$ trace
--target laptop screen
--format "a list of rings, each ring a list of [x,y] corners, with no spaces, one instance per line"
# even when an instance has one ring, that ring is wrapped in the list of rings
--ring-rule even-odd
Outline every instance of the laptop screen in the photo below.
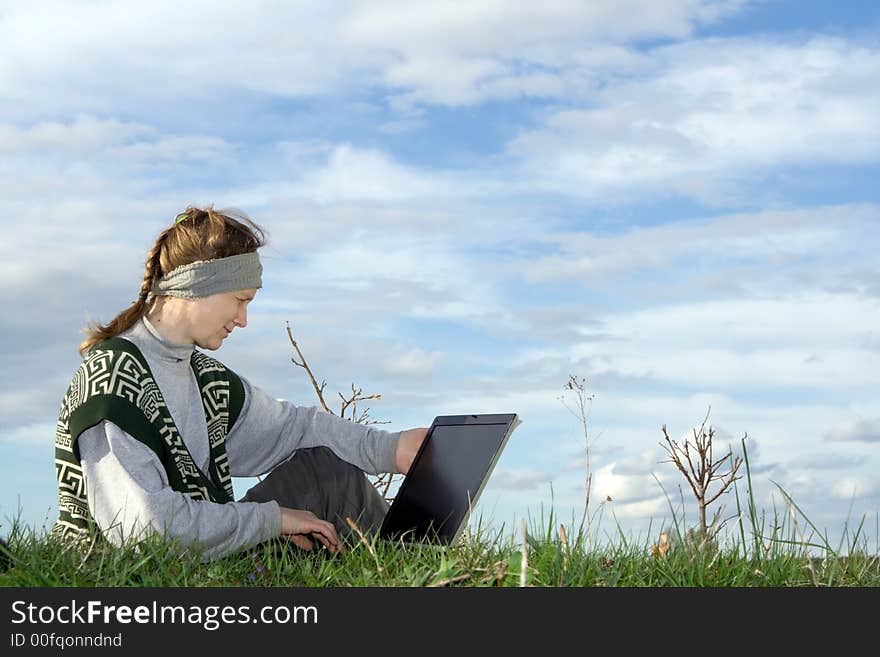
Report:
[[[443,542],[452,542],[467,519],[506,441],[513,416],[496,415],[492,418],[505,420],[499,423],[478,423],[479,416],[467,416],[470,422],[463,424],[434,424],[429,436],[400,488],[383,526],[383,534],[396,536],[406,533],[405,539],[439,539]]]

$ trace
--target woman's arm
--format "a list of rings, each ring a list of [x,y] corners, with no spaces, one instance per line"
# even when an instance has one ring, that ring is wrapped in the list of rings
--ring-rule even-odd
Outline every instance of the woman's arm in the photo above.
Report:
[[[255,476],[264,474],[288,458],[296,449],[319,446],[329,447],[341,458],[371,474],[399,471],[397,463],[397,448],[399,432],[389,432],[345,420],[314,407],[299,407],[289,402],[276,400],[242,377],[245,393],[245,401],[238,420],[229,433],[226,444],[232,476]]]
[[[164,533],[185,545],[200,545],[205,560],[217,558],[243,550],[281,534],[281,512],[276,502],[231,502],[224,504],[196,500],[171,488],[164,469],[156,454],[149,448],[111,422],[104,421],[82,433],[78,440],[90,511],[105,537],[113,544],[120,545],[127,540],[140,540],[150,533]]]

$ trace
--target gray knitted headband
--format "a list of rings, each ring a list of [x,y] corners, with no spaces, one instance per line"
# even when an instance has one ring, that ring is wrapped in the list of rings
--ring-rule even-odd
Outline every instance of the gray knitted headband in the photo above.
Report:
[[[239,255],[211,260],[199,261],[181,266],[171,271],[155,282],[147,298],[148,303],[154,296],[172,296],[182,298],[191,298],[204,297],[219,293],[245,289],[262,287],[261,277],[262,267],[258,255],[255,251]]]

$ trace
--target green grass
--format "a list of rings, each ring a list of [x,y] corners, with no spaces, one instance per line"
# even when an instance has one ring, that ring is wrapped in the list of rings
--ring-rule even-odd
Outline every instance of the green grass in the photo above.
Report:
[[[159,537],[117,548],[99,539],[78,549],[14,520],[7,537],[8,551],[0,547],[0,563],[7,556],[9,567],[0,567],[0,586],[47,587],[293,587],[516,587],[521,585],[552,587],[880,587],[880,558],[876,544],[869,547],[863,519],[853,527],[846,521],[839,544],[832,545],[782,487],[777,485],[785,503],[785,511],[774,508],[772,516],[757,509],[752,492],[751,473],[746,455],[745,494],[734,485],[735,514],[723,522],[711,540],[700,540],[700,532],[686,524],[683,499],[678,511],[667,496],[672,521],[640,540],[625,535],[616,521],[612,533],[598,540],[606,504],[599,504],[592,515],[592,535],[574,531],[574,517],[565,528],[551,511],[515,531],[485,530],[478,521],[455,546],[442,546],[386,541],[354,535],[343,536],[343,550],[335,556],[322,549],[306,552],[283,540],[216,561],[203,562],[197,552],[183,549]],[[668,552],[654,555],[653,544],[662,533],[668,537]],[[880,516],[874,527],[880,541]]]
[[[493,536],[480,529],[450,548],[345,537],[343,553],[333,556],[323,551],[305,552],[286,542],[211,562],[201,562],[196,552],[179,550],[172,544],[154,537],[136,546],[116,548],[100,541],[80,549],[67,547],[44,533],[39,534],[14,522],[7,539],[13,564],[0,575],[1,586],[53,587],[58,586],[95,587],[144,586],[167,587],[255,586],[351,587],[520,586],[523,576],[522,533],[497,531]],[[744,520],[729,537],[701,548],[672,528],[671,547],[665,556],[651,556],[650,541],[633,541],[618,533],[615,545],[584,550],[584,536],[562,540],[552,513],[549,519],[534,522],[527,533],[525,579],[527,586],[560,587],[849,587],[880,586],[880,558],[867,554],[859,525],[849,538],[845,557],[821,541],[801,541],[782,518],[765,524],[757,514],[751,514],[758,527],[771,527],[754,538],[748,535]]]

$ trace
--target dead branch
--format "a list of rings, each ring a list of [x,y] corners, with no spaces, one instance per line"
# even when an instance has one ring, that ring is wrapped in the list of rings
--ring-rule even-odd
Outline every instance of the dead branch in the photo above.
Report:
[[[718,460],[714,460],[713,442],[715,433],[713,427],[706,428],[709,414],[708,412],[699,429],[693,429],[693,442],[689,438],[682,444],[670,439],[665,423],[662,428],[665,443],[659,443],[669,457],[665,462],[672,462],[686,479],[696,499],[700,516],[700,536],[703,543],[713,538],[721,528],[718,522],[720,515],[720,510],[716,512],[711,523],[707,522],[706,513],[707,507],[717,500],[736,480],[741,478],[737,473],[742,461],[740,456],[734,457],[730,448],[727,454]],[[714,494],[709,495],[709,487],[716,483],[720,486]],[[722,471],[726,464],[729,470]]]
[[[566,404],[564,396],[559,398],[564,407],[580,421],[585,443],[585,501],[584,512],[580,523],[579,534],[583,534],[586,523],[586,543],[588,552],[592,546],[592,520],[589,513],[592,483],[591,455],[591,442],[588,430],[588,422],[592,401],[596,395],[586,393],[586,379],[570,374],[565,388],[574,392],[577,405],[576,412]]]
[[[338,392],[341,402],[339,416],[355,423],[364,425],[383,424],[389,424],[391,421],[381,421],[370,417],[370,407],[363,408],[358,416],[357,407],[359,402],[376,399],[381,399],[381,394],[363,394],[363,390],[351,383],[351,396],[347,397]],[[293,335],[290,323],[286,321],[286,328],[289,339],[299,359],[291,358],[293,364],[305,370],[323,408],[328,413],[335,414],[327,404],[323,394],[326,384],[326,379],[319,385]],[[395,477],[394,473],[386,473],[378,476],[371,482],[377,490],[380,490],[383,497],[389,503],[393,501],[393,497],[389,497],[388,493]],[[346,412],[350,414],[346,417]]]
[[[345,414],[349,407],[351,407],[351,419],[354,420],[358,402],[373,399],[381,399],[381,394],[364,395],[361,388],[356,388],[352,382],[351,387],[352,392],[351,396],[347,398],[340,393],[338,394],[341,400],[340,416],[345,418]],[[365,412],[361,414],[361,418],[365,419],[369,416]]]
[[[332,413],[323,396],[323,391],[326,386],[325,379],[319,386],[298,345],[292,334],[290,323],[286,321],[287,334],[292,345],[301,360],[298,361],[292,357],[291,360],[294,365],[301,367],[305,370],[315,390],[323,409],[327,412]]]

